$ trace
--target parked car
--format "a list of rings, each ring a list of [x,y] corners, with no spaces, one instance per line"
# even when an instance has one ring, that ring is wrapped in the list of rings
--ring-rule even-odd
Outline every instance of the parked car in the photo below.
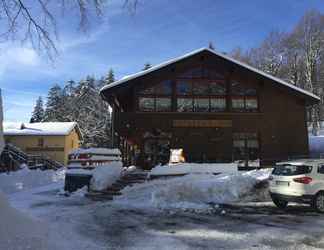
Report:
[[[275,205],[280,208],[286,208],[289,202],[293,202],[310,204],[312,206],[319,212],[324,213],[324,159],[302,159],[300,160],[283,162],[277,163],[270,177],[270,195]]]

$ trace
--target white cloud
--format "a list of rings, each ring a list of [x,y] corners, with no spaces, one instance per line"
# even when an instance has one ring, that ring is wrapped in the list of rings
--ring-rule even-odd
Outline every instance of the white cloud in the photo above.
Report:
[[[23,68],[34,67],[40,64],[40,59],[36,52],[32,49],[27,47],[20,46],[16,44],[12,44],[4,43],[6,44],[1,44],[0,51],[0,78],[9,71],[13,69],[16,71],[18,69]]]

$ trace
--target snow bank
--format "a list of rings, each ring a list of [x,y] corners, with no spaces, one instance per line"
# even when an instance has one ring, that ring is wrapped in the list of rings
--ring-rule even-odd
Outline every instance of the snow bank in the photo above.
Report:
[[[66,172],[66,174],[77,175],[92,175],[94,170],[95,169],[86,169],[78,168],[76,169],[68,169]]]
[[[65,170],[56,170],[58,171],[51,170],[47,170],[43,171],[38,169],[36,170],[31,170],[27,168],[29,167],[25,167],[18,171],[0,174],[0,190],[7,194],[9,194],[24,190],[33,188],[47,185],[59,181],[64,180],[65,174]]]
[[[115,148],[82,148],[78,148],[71,151],[70,154],[94,154],[111,155],[121,155],[121,153],[119,149]]]
[[[36,250],[43,250],[48,249],[48,229],[47,225],[41,222],[33,220],[24,214],[14,208],[10,206],[5,196],[0,191],[0,222],[0,249],[21,250],[29,249]]]
[[[162,166],[157,166],[153,168],[150,174],[151,176],[176,175],[181,175],[197,173],[234,173],[238,171],[237,164],[238,163],[225,163],[215,164],[217,163],[209,164],[187,163],[181,163],[179,164],[173,164]]]
[[[266,180],[269,176],[272,170],[256,170],[243,173],[223,174],[217,176],[210,174],[191,174],[186,176],[169,179],[155,180],[124,189],[122,196],[116,198],[114,202],[127,205],[143,207],[170,208],[193,208],[197,209],[208,208],[210,203],[219,204],[237,202],[243,199],[247,200],[251,197],[255,198],[254,188],[256,184]]]
[[[98,191],[104,190],[105,189],[111,185],[120,178],[123,167],[121,162],[111,162],[111,163],[103,165],[97,166],[93,172],[93,174],[90,183],[90,189]]]

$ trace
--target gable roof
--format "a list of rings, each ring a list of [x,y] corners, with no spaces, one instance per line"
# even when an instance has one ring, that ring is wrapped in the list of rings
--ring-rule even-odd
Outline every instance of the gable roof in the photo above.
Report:
[[[81,140],[82,139],[82,135],[77,123],[75,122],[42,122],[38,123],[4,123],[4,135],[30,135],[51,136],[53,135],[58,136],[62,136],[69,135],[75,128],[79,135]]]
[[[255,68],[245,63],[239,61],[221,53],[219,53],[211,49],[207,48],[200,48],[184,55],[164,62],[154,66],[146,70],[141,71],[137,73],[130,75],[124,77],[119,80],[109,84],[101,88],[100,92],[119,86],[129,81],[148,74],[155,71],[172,64],[195,55],[204,51],[207,51],[217,56],[233,63],[269,79],[274,81],[279,84],[289,88],[302,94],[312,98],[316,100],[316,101],[320,101],[320,97],[319,97],[312,93],[289,83],[279,78],[273,76],[269,74]]]

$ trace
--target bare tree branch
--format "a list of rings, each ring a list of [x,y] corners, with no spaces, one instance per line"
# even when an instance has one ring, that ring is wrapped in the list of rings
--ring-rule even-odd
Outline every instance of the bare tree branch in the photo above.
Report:
[[[79,13],[79,29],[84,32],[88,29],[90,15],[92,19],[95,17],[100,18],[103,12],[104,4],[107,0],[72,0],[68,1],[64,0],[36,0],[32,1],[24,0],[0,0],[0,26],[3,30],[0,34],[1,41],[16,40],[26,43],[30,43],[34,49],[41,53],[46,54],[49,59],[53,60],[58,53],[56,45],[58,36],[57,19],[58,19],[57,12],[61,12],[63,16],[67,7],[71,7]],[[124,7],[128,6],[131,10],[135,10],[139,0],[119,0],[124,3]]]

